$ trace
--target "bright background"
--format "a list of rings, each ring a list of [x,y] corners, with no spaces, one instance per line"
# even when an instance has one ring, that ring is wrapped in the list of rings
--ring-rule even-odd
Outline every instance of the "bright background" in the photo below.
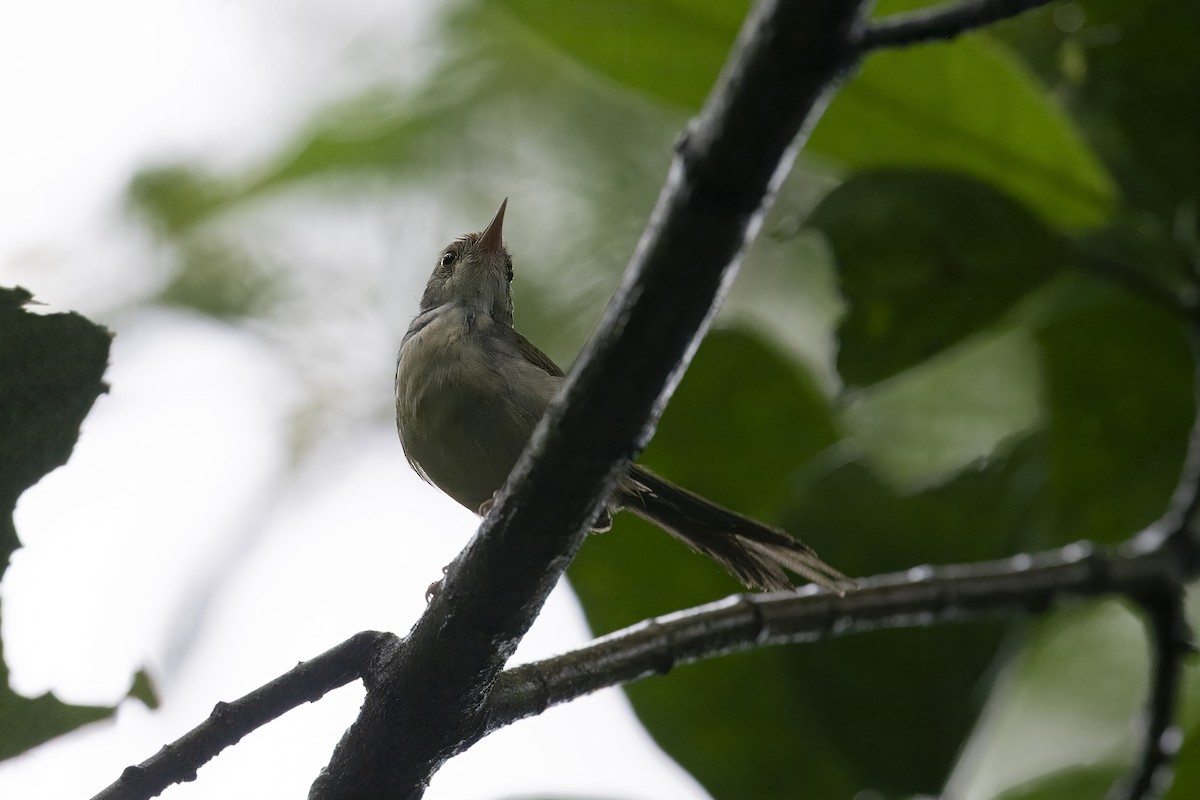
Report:
[[[204,718],[215,702],[235,698],[362,629],[406,631],[423,609],[423,591],[473,532],[476,518],[418,480],[405,464],[389,414],[394,353],[437,249],[449,238],[482,226],[500,194],[482,190],[477,209],[448,211],[436,195],[364,201],[360,209],[330,209],[320,196],[266,210],[256,233],[325,306],[297,344],[287,324],[236,325],[156,301],[180,258],[129,216],[124,195],[135,172],[161,162],[194,161],[222,171],[237,169],[281,145],[307,117],[351,86],[379,81],[400,87],[421,76],[432,51],[431,2],[182,2],[56,0],[7,6],[0,22],[0,91],[6,120],[0,142],[0,285],[26,285],[49,310],[76,310],[116,331],[106,394],[96,403],[70,462],[23,495],[15,519],[23,542],[3,582],[4,637],[14,688],[31,696],[50,690],[66,702],[121,705],[114,720],[93,725],[0,766],[0,797],[86,798]],[[438,773],[429,797],[462,798],[571,793],[643,798],[706,796],[688,776],[657,752],[619,692],[607,691],[495,734]],[[300,798],[356,712],[362,692],[353,685],[267,725],[202,769],[195,783],[169,788],[163,797]],[[589,638],[577,604],[564,584],[555,593],[517,656],[523,660],[562,652]],[[124,698],[134,671],[147,667],[164,701],[158,712]],[[531,204],[516,187],[510,217],[526,215]]]

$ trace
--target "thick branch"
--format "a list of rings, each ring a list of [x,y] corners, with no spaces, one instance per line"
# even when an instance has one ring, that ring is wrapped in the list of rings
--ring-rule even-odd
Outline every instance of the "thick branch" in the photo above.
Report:
[[[900,47],[935,40],[947,40],[962,34],[1019,14],[1036,7],[1048,4],[1052,0],[966,0],[888,16],[866,27],[856,43],[863,52],[885,48]]]
[[[859,589],[843,598],[817,593],[744,595],[650,620],[601,638],[573,653],[517,667],[502,674],[490,703],[487,732],[599,689],[667,672],[675,667],[728,653],[762,646],[802,642],[884,627],[924,627],[939,621],[966,619],[1003,612],[1038,613],[1069,598],[1119,593],[1140,596],[1176,581],[1178,565],[1170,549],[1126,549],[1115,553],[1094,550],[1081,542],[1053,551],[989,562],[912,569],[907,572],[861,579]]]
[[[752,11],[727,66],[704,111],[681,142],[669,178],[624,279],[556,402],[551,406],[480,531],[449,570],[443,588],[390,664],[370,681],[362,714],[341,742],[309,796],[323,800],[420,797],[433,771],[484,733],[484,703],[493,682],[558,579],[620,475],[644,443],[711,318],[779,182],[788,173],[801,131],[814,121],[831,86],[847,66],[851,30],[859,16],[859,3],[846,0],[764,0]]]
[[[217,705],[207,720],[139,765],[126,768],[119,779],[95,796],[93,800],[139,800],[156,796],[172,784],[194,780],[198,768],[249,733],[303,703],[315,701],[331,691],[363,676],[372,658],[399,644],[394,634],[367,631],[360,633],[237,700]]]

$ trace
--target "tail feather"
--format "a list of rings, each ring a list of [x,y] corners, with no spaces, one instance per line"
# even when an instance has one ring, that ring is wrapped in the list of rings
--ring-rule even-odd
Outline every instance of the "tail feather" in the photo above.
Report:
[[[812,549],[779,528],[768,526],[719,506],[635,464],[619,488],[618,501],[628,510],[660,527],[697,551],[712,558],[748,587],[772,590],[786,590],[794,587],[785,569],[841,595],[853,585],[853,581],[821,560]]]

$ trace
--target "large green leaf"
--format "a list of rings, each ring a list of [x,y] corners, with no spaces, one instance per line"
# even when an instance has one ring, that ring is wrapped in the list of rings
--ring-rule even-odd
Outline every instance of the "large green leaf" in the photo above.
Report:
[[[77,314],[36,315],[25,310],[33,295],[21,288],[0,288],[0,577],[18,543],[11,515],[20,494],[47,473],[66,462],[78,437],[80,425],[99,394],[107,389],[102,379],[107,364],[111,333]]]
[[[1105,797],[1107,793],[1127,772],[1127,765],[1102,760],[1095,764],[1075,766],[1034,779],[997,795],[996,800],[1094,800]]]
[[[989,797],[1046,797],[1045,787],[1057,784],[1067,798],[1080,790],[1079,784],[1092,785],[1133,762],[1138,721],[1148,685],[1146,638],[1138,620],[1126,604],[1115,599],[1066,607],[1030,624],[1024,647],[1001,670],[980,725],[965,748],[967,755],[955,776],[956,796]],[[1098,772],[1080,771],[1087,767],[1099,767]]]
[[[656,740],[717,797],[850,796],[870,787],[890,795],[939,789],[988,689],[987,668],[993,659],[1004,627],[989,623],[924,630],[883,632],[796,648],[780,648],[710,661],[628,687],[633,706]],[[1024,536],[1034,536],[1043,522],[1044,449],[1036,438],[933,491],[902,497],[834,443],[838,436],[824,400],[792,365],[746,333],[718,330],[705,342],[667,412],[645,460],[659,472],[737,508],[782,523],[814,545],[828,561],[854,574],[906,568],[916,563],[967,560],[1010,553]],[[736,588],[717,568],[642,522],[621,520],[616,531],[589,539],[569,574],[594,631],[605,632],[645,617],[713,599]]]
[[[797,680],[820,689],[809,694],[808,706],[820,724],[821,737],[835,743],[854,769],[861,789],[874,789],[889,797],[914,793],[938,795],[989,692],[993,676],[991,669],[1006,628],[996,621],[873,633],[785,651]],[[1025,542],[1043,536],[1047,522],[1044,443],[1032,436],[978,468],[960,473],[951,481],[912,495],[900,495],[861,463],[850,461],[825,472],[814,468],[785,521],[790,530],[810,531],[835,541],[821,550],[824,556],[856,575],[903,570],[916,564],[951,563],[999,557],[1025,549]]]
[[[995,184],[1058,224],[1074,226],[1096,225],[1105,219],[1113,202],[1110,179],[1065,115],[1024,67],[1002,46],[978,37],[967,37],[949,44],[875,53],[837,95],[809,140],[808,151],[857,169],[884,166],[923,166],[965,172]],[[571,0],[553,4],[528,0],[505,0],[504,7],[532,31],[575,61],[619,83],[665,102],[696,110],[707,95],[739,27],[746,4],[708,2],[692,5],[656,0],[624,0],[618,3]]]
[[[856,169],[890,166],[923,167],[962,172],[991,183],[1057,225],[1094,226],[1106,220],[1114,200],[1110,178],[1072,124],[1047,93],[1005,48],[984,38],[967,37],[950,44],[881,52],[870,56],[861,71],[836,96],[809,140],[808,153],[827,156]]]
[[[11,517],[19,495],[47,473],[66,462],[76,442],[82,421],[105,386],[101,379],[106,368],[111,337],[108,331],[77,314],[36,315],[24,310],[33,297],[23,289],[0,288],[0,576],[4,572],[13,551],[20,545]],[[91,721],[111,715],[112,708],[67,705],[48,695],[30,699],[16,694],[8,686],[8,672],[0,642],[0,760],[20,754],[30,748]]]
[[[1174,226],[1178,212],[1195,215],[1195,200],[1200,189],[1200,112],[1194,99],[1200,91],[1200,59],[1196,58],[1195,41],[1200,25],[1200,5],[1174,0],[1081,0],[1064,9],[1057,5],[1025,15],[999,28],[1002,36],[1027,58],[1083,124],[1094,147],[1112,171],[1129,205],[1154,211],[1167,227]]]
[[[976,336],[914,368],[849,396],[843,416],[865,458],[894,485],[911,489],[942,482],[948,476],[988,458],[1014,438],[1036,429],[1041,423],[1040,384],[1036,347],[1026,326],[1019,326]]]
[[[716,329],[706,338],[667,410],[642,461],[666,477],[732,508],[770,522],[788,504],[800,468],[839,439],[828,402],[810,377],[753,334],[742,330]],[[693,553],[669,537],[623,514],[616,532],[589,538],[579,572],[571,574],[585,596],[590,585],[605,589],[584,601],[597,631],[632,623],[646,615],[705,601],[739,587],[712,562]],[[646,555],[626,560],[630,548]]]
[[[1091,0],[1085,4],[1085,17],[1092,36],[1087,52],[1087,77],[1082,90],[1088,107],[1104,113],[1115,137],[1108,152],[1127,193],[1140,203],[1157,211],[1171,224],[1181,210],[1196,220],[1200,181],[1200,63],[1196,55],[1196,37],[1200,27],[1200,4],[1167,0],[1130,3],[1119,0]]]
[[[1065,289],[1069,304],[1057,311],[1037,336],[1042,350],[1051,459],[1050,483],[1061,537],[1116,543],[1161,516],[1177,481],[1195,411],[1191,357],[1183,324],[1162,309],[1106,288],[1078,282]]]
[[[689,109],[699,108],[716,78],[750,5],[746,0],[699,0],[690,3],[677,0],[564,0],[555,3],[542,0],[502,0],[497,4],[568,58],[612,80],[666,102]]]
[[[838,372],[849,385],[869,384],[903,371],[996,322],[1015,303],[1071,262],[1070,245],[1019,204],[983,183],[962,176],[921,171],[891,170],[857,175],[827,195],[809,217],[808,223],[826,235],[836,257],[841,290],[848,309],[839,326]]]
[[[809,377],[750,333],[717,329],[705,340],[663,419],[644,461],[662,474],[729,506],[769,521],[787,504],[800,467],[837,441],[830,408]],[[815,689],[796,683],[780,650],[716,660],[630,687],[630,698],[654,737],[717,797],[789,797],[809,787],[819,796],[849,796],[855,785],[836,751],[823,741],[805,705],[805,695]],[[661,531],[622,514],[613,532],[589,538],[569,574],[594,631],[611,630],[648,616],[711,600],[740,588],[711,561],[691,553]]]

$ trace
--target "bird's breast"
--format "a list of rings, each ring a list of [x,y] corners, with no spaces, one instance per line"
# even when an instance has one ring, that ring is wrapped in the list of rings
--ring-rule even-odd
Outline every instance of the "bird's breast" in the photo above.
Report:
[[[490,318],[474,319],[459,308],[440,313],[407,336],[398,355],[396,379],[396,412],[400,438],[407,457],[430,481],[473,512],[502,485],[528,439],[537,420],[515,408],[502,360],[488,342]]]

